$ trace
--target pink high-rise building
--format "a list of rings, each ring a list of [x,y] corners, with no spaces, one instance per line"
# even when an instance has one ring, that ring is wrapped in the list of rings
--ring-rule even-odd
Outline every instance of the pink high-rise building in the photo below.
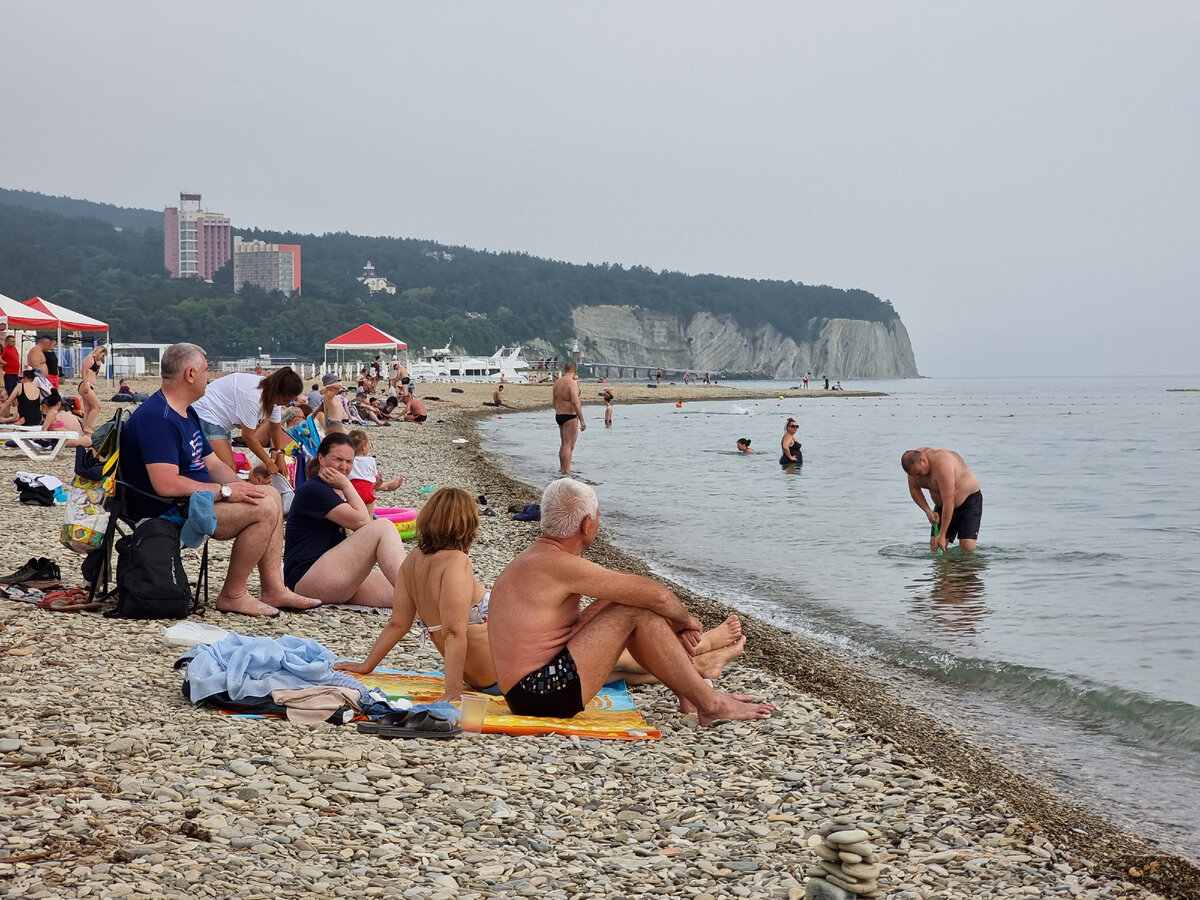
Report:
[[[301,246],[266,243],[262,241],[248,241],[236,236],[233,240],[234,279],[235,291],[240,291],[243,284],[249,283],[268,291],[278,291],[286,294],[301,293]]]
[[[201,194],[180,193],[180,207],[164,209],[164,253],[165,265],[173,278],[199,278],[210,282],[214,273],[231,259],[231,226],[229,218],[219,214],[202,211],[200,207]]]

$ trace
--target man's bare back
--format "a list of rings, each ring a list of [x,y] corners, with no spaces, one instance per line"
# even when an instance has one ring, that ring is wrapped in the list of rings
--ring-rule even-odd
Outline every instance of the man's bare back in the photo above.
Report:
[[[521,613],[518,618],[499,617],[489,612],[489,636],[494,644],[508,649],[502,656],[497,655],[497,679],[502,689],[509,687],[530,672],[548,663],[565,647],[579,625],[581,594],[566,590],[560,568],[575,570],[573,562],[582,566],[595,566],[577,557],[566,558],[569,554],[549,544],[536,542],[511,562],[497,579],[492,589],[492,604],[498,596],[504,599],[511,593],[520,605]]]
[[[580,414],[581,406],[578,381],[573,372],[567,373],[555,380],[552,390],[552,397],[556,414]]]
[[[570,475],[575,444],[580,432],[586,430],[579,391],[577,370],[574,361],[569,361],[564,367],[563,375],[555,381],[552,390],[556,421],[560,431],[560,447],[559,451],[560,473],[564,475]]]
[[[954,451],[940,448],[923,447],[918,449],[929,461],[929,471],[918,478],[921,487],[929,490],[934,500],[938,505],[942,505],[941,491],[950,485],[954,485],[954,496],[949,499],[953,502],[960,501],[970,494],[980,489],[978,480],[966,464],[961,455]]]

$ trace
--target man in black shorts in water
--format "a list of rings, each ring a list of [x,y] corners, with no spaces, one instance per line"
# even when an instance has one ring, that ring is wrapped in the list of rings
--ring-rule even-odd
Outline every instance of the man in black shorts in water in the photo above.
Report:
[[[673,593],[651,578],[612,571],[580,557],[594,543],[598,529],[598,502],[593,488],[566,477],[550,483],[541,499],[541,536],[509,564],[493,584],[489,607],[489,635],[498,683],[511,710],[518,715],[564,717],[577,715],[610,677],[626,647],[639,664],[678,695],[683,713],[696,712],[702,725],[717,719],[749,720],[767,718],[775,707],[755,702],[751,697],[714,691],[697,670],[694,658],[703,636],[700,622],[690,615]],[[580,609],[581,595],[596,598],[584,611]]]
[[[552,394],[557,424],[560,431],[560,444],[559,457],[561,474],[569,475],[571,471],[573,451],[578,436],[581,431],[586,430],[579,391],[577,368],[574,361],[569,361],[564,364],[563,374],[553,383]]]
[[[941,448],[922,447],[902,453],[901,464],[908,476],[908,486],[914,502],[922,509],[936,534],[931,534],[930,551],[944,550],[957,539],[962,550],[969,552],[975,550],[981,522],[983,499],[978,479],[971,471],[957,452]],[[933,501],[932,510],[926,500],[923,491],[928,490]]]

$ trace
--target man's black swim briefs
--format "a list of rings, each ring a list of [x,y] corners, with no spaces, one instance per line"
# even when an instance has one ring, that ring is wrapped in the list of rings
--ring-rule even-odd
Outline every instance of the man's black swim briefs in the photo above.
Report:
[[[977,540],[980,529],[983,505],[983,499],[981,490],[975,492],[964,499],[954,510],[945,531],[947,546],[960,539]],[[939,515],[942,510],[938,509]]]
[[[558,655],[543,667],[525,676],[504,695],[509,708],[517,715],[568,718],[572,717],[584,709],[581,692],[581,684],[575,663],[568,649],[564,647]]]
[[[558,425],[561,426],[573,419],[577,418],[576,414],[556,414],[555,418]]]

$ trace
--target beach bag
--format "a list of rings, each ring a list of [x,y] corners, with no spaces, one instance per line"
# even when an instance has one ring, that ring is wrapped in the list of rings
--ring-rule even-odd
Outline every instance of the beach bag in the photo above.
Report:
[[[112,445],[110,456],[102,461],[85,448],[77,448],[75,469],[76,474],[66,492],[66,504],[60,542],[70,549],[85,555],[100,548],[109,524],[108,500],[115,494],[115,476],[118,460],[117,448]],[[106,423],[95,432],[102,439],[97,445],[106,440],[109,433]]]
[[[130,535],[116,540],[117,562],[117,606],[113,614],[117,617],[141,619],[186,618],[193,609],[193,597],[182,562],[179,526],[163,518],[149,518],[138,524]]]
[[[109,478],[102,481],[96,481],[76,475],[67,490],[64,519],[59,542],[75,552],[86,554],[100,548],[109,523],[109,513],[105,505],[112,494],[113,480]]]

